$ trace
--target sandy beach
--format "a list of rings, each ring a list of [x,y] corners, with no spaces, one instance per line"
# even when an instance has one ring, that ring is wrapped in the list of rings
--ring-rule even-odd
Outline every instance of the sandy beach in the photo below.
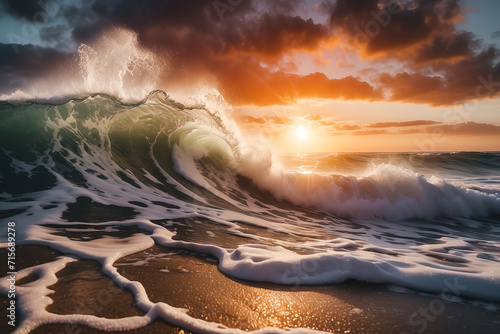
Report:
[[[386,286],[350,281],[335,285],[290,287],[264,283],[245,282],[225,276],[218,270],[216,259],[202,254],[184,251],[175,251],[157,246],[148,249],[121,259],[114,264],[125,278],[141,282],[152,302],[165,302],[172,306],[187,309],[189,316],[211,322],[216,322],[228,327],[250,331],[266,327],[285,328],[307,328],[336,333],[417,333],[423,328],[425,333],[494,333],[500,324],[500,313],[467,303],[447,303],[439,315],[432,315],[433,304],[438,297],[416,293],[401,293],[390,291]],[[53,300],[46,310],[58,314],[88,314],[109,318],[121,318],[144,314],[135,304],[132,294],[128,291],[120,289],[114,282],[101,273],[98,262],[88,260],[80,260],[69,264],[57,274],[59,282],[49,287],[54,292],[47,296]],[[60,253],[46,247],[34,246],[18,247],[19,258],[24,260],[19,265],[19,269],[54,260]],[[30,333],[95,333],[102,332],[88,327],[66,324],[41,326]],[[171,326],[160,320],[130,333],[188,333],[188,330]],[[36,280],[35,275],[16,282],[20,287]],[[2,311],[6,309],[7,298],[2,297]],[[4,321],[2,331],[11,331]],[[5,255],[4,248],[0,254]]]

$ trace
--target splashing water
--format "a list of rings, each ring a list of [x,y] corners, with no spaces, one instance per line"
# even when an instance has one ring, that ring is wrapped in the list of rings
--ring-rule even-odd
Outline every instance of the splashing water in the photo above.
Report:
[[[44,78],[42,82],[35,82],[31,88],[20,88],[12,94],[0,96],[0,100],[5,100],[13,102],[31,100],[67,101],[72,98],[79,98],[98,93],[109,95],[128,103],[138,102],[144,100],[150,92],[157,88],[160,76],[165,69],[165,62],[161,60],[152,52],[147,50],[139,45],[137,33],[123,28],[114,28],[103,33],[90,44],[81,44],[74,58],[70,62],[69,66],[65,65],[53,73],[52,77]]]
[[[142,48],[138,45],[137,34],[121,29],[116,28],[98,38],[93,46],[82,44],[78,49],[79,63],[84,82],[84,93],[103,93],[117,97],[122,100],[127,101],[142,100],[155,89],[161,69],[158,59],[153,53]]]

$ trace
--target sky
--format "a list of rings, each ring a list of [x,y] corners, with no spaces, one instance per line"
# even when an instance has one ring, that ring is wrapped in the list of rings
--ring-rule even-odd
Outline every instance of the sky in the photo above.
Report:
[[[0,95],[6,97],[18,91],[29,92],[56,82],[64,86],[70,85],[71,77],[67,75],[83,45],[98,45],[108,53],[97,56],[102,62],[115,47],[115,54],[130,54],[122,50],[129,44],[113,31],[119,29],[131,32],[137,40],[141,53],[164,65],[155,70],[155,88],[194,95],[207,87],[217,89],[232,109],[232,115],[244,133],[265,138],[279,150],[288,152],[395,151],[500,151],[500,2],[485,0],[287,0],[178,0],[152,1],[117,0],[101,1],[65,0],[5,0],[0,3]]]

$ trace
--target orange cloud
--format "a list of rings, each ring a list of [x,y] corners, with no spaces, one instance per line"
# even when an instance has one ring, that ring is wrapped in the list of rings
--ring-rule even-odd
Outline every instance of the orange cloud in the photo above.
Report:
[[[383,98],[381,92],[368,83],[350,76],[340,79],[331,79],[322,73],[314,73],[307,75],[290,74],[279,71],[272,71],[250,61],[245,63],[235,62],[220,68],[219,80],[226,89],[227,97],[231,103],[239,105],[255,105],[259,106],[291,104],[302,98],[314,98],[356,100],[379,100]]]
[[[381,74],[379,78],[380,83],[390,92],[390,101],[396,101],[428,104],[434,106],[439,106],[457,104],[465,102],[472,99],[481,99],[494,97],[500,95],[500,64],[494,62],[497,58],[497,50],[492,47],[474,56],[462,60],[454,64],[443,64],[435,68],[440,71],[435,74],[425,74],[417,72],[412,73],[404,72],[393,75],[385,73]]]
[[[348,134],[356,136],[375,135],[388,134],[388,132],[384,130],[361,130],[357,131],[354,131]]]
[[[500,135],[500,126],[496,126],[491,124],[471,122],[466,122],[453,125],[442,125],[430,127],[426,127],[425,131],[429,133],[441,133],[451,135],[473,135],[478,136],[485,135],[483,136],[492,135]]]
[[[250,123],[265,124],[266,122],[265,118],[249,116],[247,115],[245,115],[240,118],[244,123]]]
[[[357,125],[344,124],[340,124],[336,122],[328,121],[320,121],[320,125],[324,126],[328,126],[331,127],[332,130],[339,131],[348,131],[361,129],[361,126]]]
[[[424,133],[437,133],[441,135],[450,135],[465,136],[467,135],[482,136],[500,135],[500,126],[485,123],[467,122],[455,124],[440,124],[437,122],[431,121],[415,120],[417,121],[399,122],[392,122],[368,124],[362,127],[355,125],[343,125],[334,127],[334,130],[349,130],[343,134],[358,136],[373,135],[382,135],[386,134],[401,135]],[[389,128],[392,127],[396,128],[395,131],[391,131],[376,129],[379,128]],[[404,129],[404,127],[416,127],[409,129]],[[429,125],[430,124],[439,124],[440,125]],[[350,130],[357,130],[355,131],[348,131]]]
[[[268,117],[255,117],[247,115],[240,116],[240,120],[245,123],[251,123],[262,124],[271,123],[281,125],[290,125],[294,123],[294,122],[291,118],[285,117],[278,117],[274,116]]]
[[[306,115],[308,116],[304,116],[304,120],[313,121],[318,121],[322,119],[322,116],[320,115]]]
[[[439,122],[428,120],[413,120],[415,121],[394,122],[382,122],[370,124],[365,127],[370,128],[379,128],[398,127],[405,127],[418,126],[435,124],[439,124]]]

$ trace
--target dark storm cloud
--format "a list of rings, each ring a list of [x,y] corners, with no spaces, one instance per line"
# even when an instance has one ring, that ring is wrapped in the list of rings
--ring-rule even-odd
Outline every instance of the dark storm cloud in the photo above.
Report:
[[[398,2],[391,0],[338,0],[332,8],[330,24],[341,34],[366,58],[394,59],[406,65],[406,71],[393,74],[380,74],[379,82],[389,95],[390,100],[439,106],[463,103],[468,100],[494,97],[500,93],[498,82],[500,78],[498,58],[499,52],[495,47],[483,47],[481,42],[471,32],[457,31],[455,25],[463,18],[459,0],[414,0],[403,2]]]
[[[473,54],[472,50],[478,46],[479,46],[479,42],[473,40],[473,34],[469,32],[463,32],[445,36],[438,36],[429,43],[422,46],[417,52],[416,62],[421,63],[431,61],[453,59],[459,57],[463,57],[472,56]]]
[[[365,48],[366,53],[370,54],[410,45],[428,36],[431,28],[425,22],[425,16],[421,11],[411,10],[405,10],[398,6],[393,15],[386,7],[379,11],[379,0],[338,0],[331,15],[331,23],[334,27],[339,29],[347,36],[348,36],[353,44],[358,44]],[[375,18],[383,11],[389,13],[381,17],[386,27],[382,26]]]
[[[6,13],[18,18],[26,18],[29,20],[31,20],[35,14],[39,13],[42,9],[38,2],[39,1],[27,0],[3,0],[0,4],[0,8]]]
[[[497,61],[498,57],[498,50],[492,47],[476,55],[464,59],[456,63],[435,65],[436,74],[425,74],[418,72],[410,73],[404,72],[393,75],[387,74],[381,74],[380,79],[383,86],[391,91],[390,100],[394,101],[423,103],[438,106],[448,105],[462,103],[472,99],[479,99],[497,96],[500,92],[500,65]]]
[[[138,32],[141,43],[146,47],[161,49],[173,49],[184,57],[195,57],[199,49],[215,54],[247,54],[252,56],[279,57],[293,50],[317,50],[321,42],[332,35],[327,27],[299,17],[284,14],[301,1],[291,1],[269,2],[243,1],[230,12],[226,13],[221,21],[214,6],[216,2],[212,0],[183,1],[179,0],[163,1],[145,1],[115,0],[95,2],[86,16],[96,15],[99,19],[91,24],[87,22],[78,23],[73,33],[76,40],[86,42],[104,28],[112,26],[123,26]],[[257,7],[266,6],[267,11],[260,13],[256,12]],[[283,12],[277,9],[280,4],[285,7]],[[68,17],[75,14],[67,13]]]
[[[305,0],[275,0],[271,1],[267,0],[258,0],[254,2],[255,6],[259,7],[259,3],[269,11],[282,14],[291,14],[296,11],[297,7],[305,3]]]
[[[59,25],[55,26],[43,27],[39,32],[41,40],[46,42],[53,43],[60,41],[62,35],[66,32],[67,32],[67,27],[63,25]]]
[[[401,51],[433,38],[435,34],[448,34],[454,31],[453,21],[459,17],[461,11],[457,0],[416,0],[404,2],[398,2],[394,0],[338,0],[333,8],[330,20],[332,26],[338,29],[349,38],[351,42],[361,48],[366,55],[371,56],[379,54],[383,55],[393,50]]]
[[[12,93],[21,87],[29,86],[31,81],[45,77],[50,77],[53,73],[53,69],[62,64],[66,63],[72,56],[54,49],[48,48],[44,48],[31,45],[17,45],[16,47],[18,52],[15,52],[11,44],[0,44],[0,92],[7,94]]]
[[[311,51],[318,50],[322,42],[328,39],[331,35],[327,27],[320,24],[315,24],[311,19],[305,20],[297,16],[293,17],[278,14],[274,15],[270,14],[265,14],[255,21],[240,28],[237,34],[227,34],[225,39],[226,45],[224,53],[239,55],[261,56],[266,58],[279,60],[284,55],[293,51]]]
[[[71,40],[70,34],[68,32],[68,27],[63,24],[58,25],[43,27],[39,29],[39,36],[41,41],[53,48],[60,50],[64,50],[70,52],[76,46]]]
[[[7,30],[3,31],[8,39],[13,44],[1,45],[0,58],[0,94],[7,94],[20,89],[31,90],[34,81],[52,78],[56,69],[74,59],[75,43],[70,39],[74,20],[80,20],[79,16],[74,17],[70,20],[65,20],[65,12],[70,10],[82,12],[92,2],[84,2],[83,6],[77,7],[78,2],[70,0],[43,0],[37,1],[19,0],[8,0],[0,3],[0,16],[9,16],[22,23],[11,31]],[[32,43],[40,44],[35,47]]]
[[[110,0],[86,2],[81,6],[69,0],[59,7],[58,18],[62,23],[40,28],[39,37],[45,43],[64,51],[69,34],[73,40],[71,45],[89,44],[106,30],[115,27],[123,27],[136,32],[141,46],[152,51],[170,65],[162,77],[162,88],[169,89],[172,82],[192,86],[196,81],[208,78],[214,82],[231,103],[265,105],[293,103],[302,98],[351,99],[375,101],[384,99],[384,93],[393,101],[430,104],[435,106],[460,103],[472,98],[487,98],[498,94],[498,87],[490,85],[481,89],[481,96],[475,95],[479,78],[495,82],[500,81],[497,49],[492,48],[481,50],[481,45],[470,32],[456,32],[455,24],[463,17],[458,0],[411,0],[397,3],[390,0],[351,0],[325,1],[315,7],[315,11],[331,11],[330,24],[323,25],[297,15],[305,5],[304,1],[283,1],[245,0],[239,1],[185,0],[156,1]],[[319,54],[325,47],[347,42],[356,48],[361,56],[389,61],[396,60],[405,65],[405,72],[382,73],[374,84],[350,76],[332,79],[321,73],[302,75],[289,73],[289,59],[297,53]],[[29,58],[22,55],[19,60],[11,59],[12,54],[8,54],[0,78],[4,86],[17,85],[35,77],[43,77],[47,70],[41,67],[35,68]],[[2,5],[5,13],[18,17],[32,17],[41,7],[32,2],[9,0]],[[62,53],[49,48],[38,50],[34,57],[47,66],[54,64],[55,53]],[[376,34],[369,34],[375,25],[380,26]]]
[[[71,56],[55,49],[38,47],[31,45],[16,45],[16,48],[9,44],[0,44],[0,91],[6,93],[10,93],[27,84],[32,80],[51,75],[53,69],[55,65],[63,63],[68,60]]]

